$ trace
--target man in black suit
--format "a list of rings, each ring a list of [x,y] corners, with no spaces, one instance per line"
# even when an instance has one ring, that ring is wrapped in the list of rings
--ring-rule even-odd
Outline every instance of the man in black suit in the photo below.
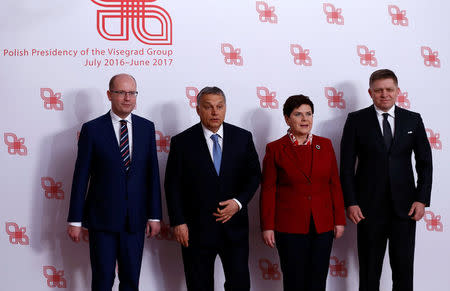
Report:
[[[390,70],[385,69],[375,71],[370,78],[368,91],[373,101],[373,105],[361,110],[349,114],[345,125],[341,142],[341,179],[348,218],[357,225],[358,253],[360,269],[360,291],[379,290],[379,284],[387,242],[389,240],[389,253],[393,282],[393,290],[402,291],[413,291],[413,270],[416,222],[424,216],[424,208],[430,204],[432,177],[432,161],[431,150],[422,120],[419,114],[394,106],[400,92],[396,75]],[[417,176],[417,183],[415,183],[411,160],[411,156],[414,151]],[[355,174],[356,158],[357,165]]]
[[[214,262],[218,254],[222,262],[225,275],[225,290],[250,290],[250,280],[248,264],[249,248],[248,235],[249,231],[247,205],[253,196],[260,182],[260,166],[251,133],[243,129],[224,122],[226,107],[225,95],[222,90],[216,87],[204,87],[197,96],[197,111],[201,122],[171,138],[171,147],[168,159],[165,178],[165,188],[170,221],[177,241],[182,245],[182,254],[188,291],[214,291]]]

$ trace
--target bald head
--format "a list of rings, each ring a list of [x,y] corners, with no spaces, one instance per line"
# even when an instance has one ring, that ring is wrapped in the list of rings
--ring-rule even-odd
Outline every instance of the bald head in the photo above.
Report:
[[[135,78],[131,75],[123,73],[113,76],[110,80],[109,85],[109,90],[115,90],[117,83],[123,80],[125,80],[129,79],[133,80],[136,88],[137,86],[137,84]]]

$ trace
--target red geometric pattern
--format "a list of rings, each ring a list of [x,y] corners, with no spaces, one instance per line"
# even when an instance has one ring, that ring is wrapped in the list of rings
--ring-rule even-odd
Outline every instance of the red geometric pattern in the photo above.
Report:
[[[263,1],[256,1],[256,10],[259,14],[259,20],[262,22],[266,22],[270,23],[275,24],[278,22],[278,18],[276,14],[275,13],[275,8],[276,7],[272,6],[269,7],[267,3]]]
[[[325,87],[324,90],[325,97],[328,99],[328,105],[330,108],[334,108],[345,109],[346,105],[346,103],[344,99],[343,98],[343,92],[341,91],[338,92],[336,88],[330,87]]]
[[[40,95],[42,100],[44,100],[44,108],[48,110],[55,109],[53,110],[62,111],[64,108],[63,102],[61,99],[61,93],[54,93],[53,89],[47,88],[41,88],[40,91]]]
[[[221,52],[224,56],[224,60],[226,64],[230,65],[243,66],[243,59],[241,55],[241,49],[239,48],[234,49],[234,48],[231,44],[227,43],[222,43],[221,46]]]
[[[21,156],[26,156],[27,154],[27,148],[24,144],[26,139],[22,138],[18,139],[16,135],[13,133],[4,133],[4,141],[5,143],[8,147],[8,154],[13,155],[17,154]]]
[[[426,131],[430,145],[432,149],[441,150],[442,150],[442,143],[440,140],[440,134],[438,133],[434,133],[432,129],[427,128]]]
[[[406,10],[400,10],[398,6],[394,5],[389,5],[388,8],[389,15],[391,16],[391,21],[393,25],[408,26],[409,22],[407,17],[406,16]]]
[[[170,145],[170,136],[164,136],[162,132],[158,131],[155,131],[156,139],[157,152],[162,152],[169,153]]]
[[[136,0],[132,1],[120,0],[90,0],[95,4],[109,9],[97,10],[97,28],[98,32],[104,39],[112,41],[125,41],[129,40],[130,22],[132,31],[136,38],[142,43],[149,45],[172,45],[172,21],[168,12],[160,6],[149,4],[157,0]],[[108,30],[115,26],[117,20],[119,20],[120,28],[118,32],[113,33]],[[152,27],[152,31],[148,30]]]
[[[441,221],[441,217],[440,215],[436,215],[431,211],[425,211],[425,214],[423,218],[426,223],[426,229],[429,231],[443,232],[443,225]]]
[[[406,92],[400,92],[400,93],[397,98],[397,102],[396,100],[398,106],[403,108],[406,109],[410,109],[410,100],[408,98],[408,92],[404,91]]]
[[[43,274],[44,276],[47,280],[47,286],[51,288],[56,288],[54,287],[61,288],[66,288],[67,286],[66,279],[62,276],[64,276],[64,271],[62,270],[57,271],[55,267],[53,266],[43,266]]]
[[[329,267],[330,271],[330,275],[333,277],[343,277],[343,278],[347,277],[348,273],[347,269],[345,266],[345,260],[339,261],[339,259],[335,256],[331,256],[330,259],[330,263]]]
[[[45,192],[45,197],[48,199],[56,199],[60,200],[64,199],[64,192],[61,188],[62,186],[62,182],[58,182],[56,183],[54,179],[50,177],[41,177],[41,185],[43,189]]]
[[[9,243],[14,244],[29,245],[29,237],[25,234],[26,230],[26,227],[19,227],[16,223],[12,222],[6,222],[6,232],[9,236]]]
[[[440,68],[440,60],[438,57],[438,52],[436,51],[433,52],[431,48],[426,46],[422,46],[421,49],[421,54],[424,59],[424,65],[428,67],[431,67]]]
[[[331,24],[344,25],[344,18],[341,13],[342,13],[342,9],[341,8],[337,8],[337,10],[334,5],[330,3],[323,3],[323,10],[326,15],[326,17],[327,23]]]
[[[375,57],[375,52],[374,50],[370,50],[364,45],[358,45],[357,47],[357,51],[358,55],[360,58],[360,64],[364,66],[368,66],[377,67],[378,63],[377,64],[377,60]]]
[[[276,100],[276,92],[270,92],[268,88],[262,86],[256,88],[257,95],[260,100],[260,104],[261,108],[266,108],[277,109],[279,104],[278,105],[278,100]]]
[[[294,56],[294,62],[296,65],[311,66],[312,66],[312,60],[310,56],[309,57],[310,50],[308,49],[303,49],[301,45],[297,44],[291,44],[290,47],[290,51],[292,56]]]
[[[259,267],[262,272],[262,278],[265,280],[280,280],[281,278],[281,274],[279,270],[278,269],[278,264],[274,264],[269,260],[265,258],[261,258],[259,261]]]
[[[197,96],[199,92],[199,90],[195,87],[186,87],[186,96],[189,100],[189,106],[192,108],[196,108],[197,104]]]

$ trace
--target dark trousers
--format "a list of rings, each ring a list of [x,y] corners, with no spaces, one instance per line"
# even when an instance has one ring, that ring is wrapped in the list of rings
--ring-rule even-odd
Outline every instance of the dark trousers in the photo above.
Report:
[[[142,232],[130,233],[125,231],[121,232],[106,232],[89,230],[89,235],[90,257],[92,272],[92,291],[111,291],[114,283],[116,263],[118,263],[118,276],[120,281],[119,290],[124,291],[138,290],[139,280],[144,242],[145,235],[144,230]]]
[[[378,217],[374,219],[367,218],[359,223],[357,227],[357,236],[358,254],[360,269],[360,284],[359,291],[379,291],[379,286],[385,252],[388,240],[389,242],[389,251],[390,263],[392,271],[393,291],[413,291],[413,270],[415,239],[416,222],[409,218],[399,218],[394,215],[390,214],[383,218]]]
[[[214,291],[214,266],[217,255],[219,255],[223,266],[225,277],[225,282],[224,287],[225,291],[250,291],[250,277],[248,263],[249,251],[248,238],[239,242],[224,242],[222,246],[216,247],[189,246],[188,248],[182,247],[182,254],[187,287],[188,291]]]
[[[317,234],[312,222],[309,234],[296,234],[275,232],[276,245],[279,253],[281,267],[283,274],[283,291],[324,291],[326,287],[326,281],[328,273],[329,263],[333,239],[333,231]]]

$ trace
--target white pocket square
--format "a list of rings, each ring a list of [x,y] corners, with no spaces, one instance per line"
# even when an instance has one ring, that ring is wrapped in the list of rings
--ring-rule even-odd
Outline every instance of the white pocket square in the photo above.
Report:
[[[412,131],[408,131],[407,134],[412,134],[414,132]]]

